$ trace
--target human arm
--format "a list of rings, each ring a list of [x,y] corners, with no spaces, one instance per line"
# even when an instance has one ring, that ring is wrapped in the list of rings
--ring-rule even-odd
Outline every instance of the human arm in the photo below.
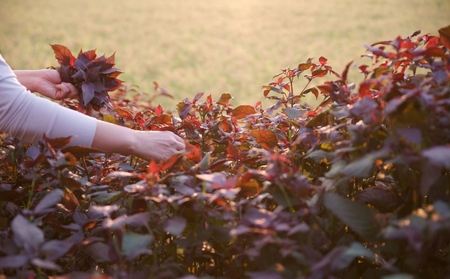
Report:
[[[58,71],[49,69],[42,69],[38,70],[15,70],[13,71],[16,76],[18,81],[30,91],[33,92],[37,92],[49,98],[57,100],[61,100],[67,98],[75,98],[78,96],[78,92],[76,88],[70,83],[62,82]]]
[[[97,121],[97,125],[92,145],[92,147],[109,153],[119,153],[125,155],[134,155],[147,160],[154,160],[157,162],[168,160],[172,156],[185,150],[185,145],[183,140],[175,134],[169,131],[137,131],[121,126],[102,121]]]
[[[35,143],[42,139],[44,134],[50,138],[65,137],[72,136],[70,145],[79,145],[91,147],[110,153],[120,153],[126,155],[135,155],[147,160],[165,161],[185,148],[183,140],[171,132],[161,131],[137,131],[124,127],[104,122],[78,112],[59,105],[51,101],[32,94],[20,83],[13,72],[0,55],[0,130],[26,142]],[[21,79],[25,79],[25,83],[30,82],[33,78],[25,75],[30,73],[21,72]],[[28,85],[33,89],[45,87],[35,87],[32,82]]]

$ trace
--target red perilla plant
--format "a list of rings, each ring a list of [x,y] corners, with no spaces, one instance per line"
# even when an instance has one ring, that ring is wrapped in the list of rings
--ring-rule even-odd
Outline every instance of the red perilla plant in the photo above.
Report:
[[[115,57],[114,54],[107,58],[103,55],[97,58],[96,50],[82,51],[81,49],[76,59],[68,48],[62,45],[56,44],[51,45],[60,66],[57,69],[60,74],[62,81],[71,83],[78,89],[80,96],[80,108],[83,110],[90,106],[98,108],[109,103],[109,97],[108,92],[115,90],[121,85],[122,81],[116,78],[121,74],[120,70],[114,67],[115,63],[114,61]]]

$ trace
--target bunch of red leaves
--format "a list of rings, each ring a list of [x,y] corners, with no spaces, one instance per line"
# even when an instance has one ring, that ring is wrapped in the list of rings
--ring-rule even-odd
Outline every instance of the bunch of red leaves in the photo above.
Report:
[[[62,45],[55,44],[51,46],[55,54],[55,57],[60,65],[57,69],[63,82],[68,82],[74,85],[79,92],[80,106],[81,110],[92,107],[96,109],[109,104],[110,99],[108,93],[120,87],[122,81],[116,78],[121,74],[120,70],[114,67],[115,53],[107,58],[103,55],[97,58],[96,50],[82,51],[81,49],[76,59],[68,48]]]

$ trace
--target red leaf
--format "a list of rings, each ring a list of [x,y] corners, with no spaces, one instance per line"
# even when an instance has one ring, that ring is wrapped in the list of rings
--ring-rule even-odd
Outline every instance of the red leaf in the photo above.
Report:
[[[312,73],[312,76],[315,77],[324,77],[328,72],[328,70],[320,69],[316,70],[315,69]]]
[[[125,119],[130,121],[131,120],[135,119],[134,118],[131,112],[125,109],[121,108],[118,108],[114,110],[119,116]]]
[[[73,66],[75,61],[75,57],[72,54],[70,50],[66,47],[62,45],[56,44],[52,45],[51,46],[55,54],[55,58],[57,59],[59,64],[62,65],[69,66]]]
[[[223,93],[220,98],[217,102],[218,104],[223,105],[227,105],[229,100],[231,99],[231,94],[227,93]]]
[[[364,81],[366,82],[361,83],[359,90],[359,98],[370,97],[372,96],[372,93],[370,89],[372,88],[372,82],[368,81]]]
[[[327,63],[327,59],[325,57],[321,56],[319,59],[320,64],[325,65]]]
[[[72,136],[67,137],[55,138],[48,138],[44,133],[43,138],[52,148],[56,149],[60,149],[64,147],[69,144],[71,137]]]
[[[232,115],[238,119],[241,119],[248,115],[253,114],[257,113],[256,112],[255,108],[249,105],[241,105],[232,110]]]
[[[368,69],[367,71],[368,65],[362,65],[358,67],[359,70],[366,75],[370,73],[369,72]]]
[[[158,105],[155,109],[155,114],[158,116],[162,114],[163,112],[163,107],[162,109],[161,105]]]
[[[384,51],[384,47],[377,48],[377,47],[370,46],[366,45],[365,47],[376,56],[380,56],[386,58],[391,59],[395,58],[395,54],[391,53],[388,53]]]
[[[157,82],[153,82],[154,86],[154,89],[159,93],[165,96],[170,96],[171,98],[171,96],[164,88],[160,87],[158,83]]]
[[[437,47],[430,47],[432,48],[427,48],[427,49],[419,53],[422,55],[445,58],[446,57],[445,53],[441,48]]]
[[[319,95],[319,90],[317,88],[313,87],[314,88],[311,88],[308,90],[307,91],[312,93],[315,97],[317,99]]]
[[[163,124],[170,125],[172,120],[171,116],[166,114],[160,114],[162,115],[158,115],[153,118],[151,123],[149,124]]]
[[[312,64],[312,59],[308,59],[306,63],[300,63],[298,66],[298,68],[300,71],[304,71],[310,68]]]
[[[198,163],[200,162],[202,158],[200,154],[199,148],[198,148],[186,141],[185,140],[185,145],[187,153],[185,158],[193,162]]]
[[[346,66],[342,74],[342,80],[346,83],[347,83],[347,79],[349,70],[350,67],[353,62],[354,61],[350,61]]]
[[[230,122],[225,119],[221,119],[220,123],[219,124],[219,128],[223,131],[229,133],[233,131],[233,127],[230,123]]]
[[[168,160],[162,164],[161,163],[160,169],[164,171],[172,167],[181,157],[179,155],[175,155],[173,156]]]
[[[154,160],[151,160],[147,167],[147,171],[151,174],[153,175],[151,176],[156,176],[159,172],[161,169]]]
[[[402,41],[400,45],[400,48],[409,49],[415,48],[417,45],[417,43],[416,42],[406,41]]]
[[[315,111],[311,110],[307,112],[307,117],[314,117],[317,113]]]
[[[260,144],[263,148],[268,149],[275,148],[273,147],[277,146],[278,140],[275,133],[269,130],[251,130],[251,135],[255,138],[256,142]]]
[[[84,53],[81,49],[78,55],[78,57],[83,56],[84,56],[89,60],[93,60],[95,59],[97,55],[96,54],[96,50],[89,50],[85,52]]]
[[[322,94],[327,95],[328,95],[333,92],[333,88],[332,85],[325,83],[327,84],[320,85],[316,87],[321,91]]]
[[[110,57],[106,58],[105,63],[113,65],[115,64],[115,51]]]
[[[439,45],[440,39],[439,37],[433,36],[428,36],[430,37],[426,36],[428,37],[427,40],[426,47],[435,47]]]
[[[233,159],[234,160],[238,160],[239,156],[239,152],[238,148],[234,146],[231,142],[231,141],[228,142],[227,151],[227,157],[229,157]]]
[[[448,49],[450,50],[450,24],[449,26],[439,29],[438,31],[440,35],[440,40],[443,45]]]

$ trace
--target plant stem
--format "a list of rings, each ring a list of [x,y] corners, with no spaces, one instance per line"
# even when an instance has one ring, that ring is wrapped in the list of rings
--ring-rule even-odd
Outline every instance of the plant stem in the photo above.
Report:
[[[291,203],[289,196],[288,196],[286,191],[283,186],[279,185],[279,187],[282,193],[284,198],[286,201],[288,205],[289,210],[294,217],[295,217],[295,211]]]
[[[27,209],[30,209],[32,200],[32,198],[34,195],[34,189],[36,181],[36,177],[33,177],[33,180],[32,180],[30,193],[28,199],[27,205]]]

